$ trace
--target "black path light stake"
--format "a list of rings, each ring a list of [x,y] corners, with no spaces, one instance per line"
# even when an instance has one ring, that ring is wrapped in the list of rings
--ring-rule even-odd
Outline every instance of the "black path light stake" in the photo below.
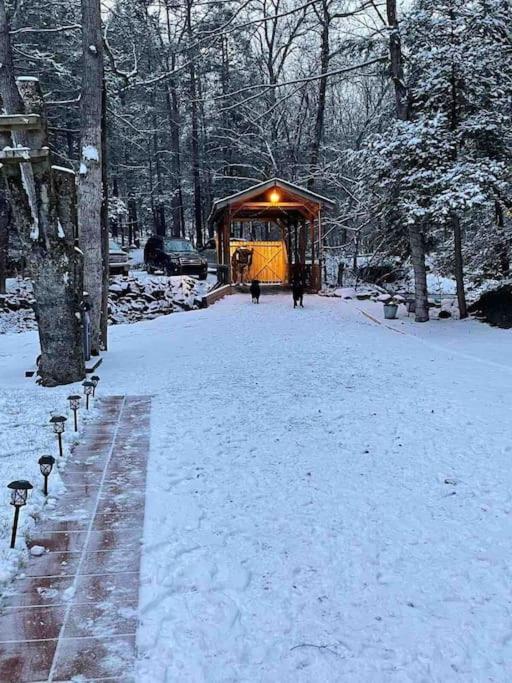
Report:
[[[84,381],[82,385],[84,389],[84,393],[86,397],[86,408],[88,411],[89,407],[89,398],[94,392],[94,385],[92,381]]]
[[[100,377],[96,375],[93,375],[91,378],[94,388],[93,389],[93,397],[95,397],[95,391],[98,384],[100,380]]]
[[[25,480],[17,480],[8,484],[8,488],[11,489],[11,499],[10,504],[14,506],[15,510],[10,547],[14,548],[15,546],[19,515],[20,508],[26,505],[28,493],[33,487],[31,483]]]
[[[78,430],[77,414],[80,406],[81,396],[79,395],[72,395],[68,397],[70,403],[70,407],[74,414],[74,431],[77,432]]]
[[[63,416],[54,416],[49,420],[53,427],[54,433],[57,434],[59,446],[59,452],[61,458],[63,456],[62,439],[62,435],[65,430],[65,423],[67,418]]]
[[[43,492],[46,497],[48,494],[48,478],[52,470],[55,463],[55,458],[50,455],[46,456],[40,456],[38,463],[40,467],[40,471],[44,478],[44,483]]]

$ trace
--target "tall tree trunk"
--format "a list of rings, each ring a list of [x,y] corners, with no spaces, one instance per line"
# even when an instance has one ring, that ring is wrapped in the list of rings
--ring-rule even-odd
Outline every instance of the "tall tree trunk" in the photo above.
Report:
[[[396,0],[386,0],[387,18],[390,32],[389,43],[390,65],[390,74],[394,86],[397,118],[402,121],[407,121],[409,116],[408,100],[403,68],[403,60],[399,24],[397,16]],[[408,227],[409,241],[414,272],[415,288],[415,322],[424,322],[429,320],[425,259],[425,248],[422,230],[420,224],[416,223]]]
[[[7,187],[4,182],[4,178],[0,176],[0,294],[4,294],[6,290],[7,265],[8,261],[9,226],[10,225],[11,211],[7,194]]]
[[[504,229],[504,212],[500,201],[495,200],[495,220],[499,237],[499,242],[497,247],[500,270],[503,277],[508,277],[510,273],[510,266],[509,243],[506,237]]]
[[[310,176],[307,182],[307,187],[312,190],[315,185],[315,176],[317,169],[319,158],[320,148],[323,136],[327,85],[327,77],[323,77],[319,81],[318,103],[317,108],[314,131],[310,155]],[[329,67],[330,57],[330,22],[331,20],[328,9],[327,0],[323,0],[322,5],[322,23],[321,46],[321,73],[326,73]]]
[[[197,246],[202,248],[203,242],[202,209],[200,168],[199,147],[199,128],[197,94],[197,77],[194,63],[192,60],[189,67],[189,94],[191,105],[191,154],[194,204],[194,220]],[[193,40],[191,11],[193,0],[187,0],[186,28],[191,44]]]
[[[102,348],[107,351],[108,345],[108,304],[109,282],[109,219],[108,196],[108,162],[107,155],[108,151],[107,138],[107,91],[105,79],[103,79],[102,90],[101,148],[102,152],[101,157],[102,183],[101,226],[102,266],[102,287],[101,310],[101,319],[100,324],[101,332]]]
[[[7,164],[2,167],[7,183],[14,218],[32,279],[41,352],[39,367],[40,380],[43,385],[50,386],[80,381],[85,375],[81,325],[79,311],[83,288],[81,255],[75,248],[76,223],[74,198],[75,178],[73,171],[51,168],[47,158],[43,157],[32,162],[22,161],[17,164]],[[0,0],[0,93],[6,113],[12,114],[35,113],[41,116],[41,128],[36,131],[17,133],[9,141],[10,136],[0,135],[0,145],[22,145],[38,151],[48,145],[44,104],[37,79],[25,79],[17,85],[15,80],[8,24],[4,0]]]
[[[200,168],[199,164],[198,115],[196,97],[196,78],[194,65],[191,63],[190,72],[190,87],[191,109],[191,129],[192,140],[191,144],[192,158],[193,191],[194,197],[194,218],[197,246],[201,247],[203,243],[202,224],[202,208],[201,189]]]
[[[136,237],[138,234],[138,227],[137,206],[135,198],[131,194],[128,200],[128,214],[129,234],[132,241],[135,241]]]
[[[103,187],[102,174],[102,98],[104,71],[100,0],[82,0],[82,87],[80,104],[81,130],[81,154],[78,213],[81,249],[84,255],[84,286],[89,295],[92,336],[91,350],[94,355],[98,355],[102,345],[101,334],[101,318],[103,294],[103,277],[102,234],[101,230],[102,220]]]
[[[111,234],[113,238],[117,238],[119,229],[119,217],[117,211],[112,216],[110,223]],[[118,200],[119,196],[118,179],[115,175],[112,180],[112,197]],[[117,207],[117,200],[115,206]]]
[[[460,222],[460,218],[457,214],[451,213],[451,220],[454,243],[454,275],[455,275],[459,314],[461,319],[466,318],[468,314],[465,293],[462,247],[462,235]],[[458,115],[458,89],[455,65],[452,61],[450,80],[450,93],[451,97],[450,106],[450,129],[453,135],[453,151],[452,160],[454,164],[457,163],[458,155],[457,143]],[[452,8],[449,13],[451,24],[451,39],[452,43],[457,40],[454,29],[455,16]]]
[[[171,229],[173,237],[180,237],[185,235],[184,228],[184,221],[182,187],[181,152],[180,129],[180,113],[177,87],[174,79],[170,79],[168,88],[166,90],[166,100],[170,134],[171,154],[172,193],[171,198]],[[167,35],[167,41],[169,46],[173,44],[169,0],[165,0]],[[168,72],[176,68],[176,57],[174,53],[169,57],[166,49],[166,67]]]
[[[166,93],[166,99],[170,132],[171,152],[171,163],[173,187],[172,189],[171,206],[172,236],[177,237],[184,236],[183,202],[182,193],[181,149],[180,148],[180,121],[177,92],[174,84],[171,84]]]
[[[465,294],[463,265],[462,246],[462,240],[460,220],[456,214],[452,214],[452,225],[454,240],[454,270],[460,319],[468,318],[467,306]]]

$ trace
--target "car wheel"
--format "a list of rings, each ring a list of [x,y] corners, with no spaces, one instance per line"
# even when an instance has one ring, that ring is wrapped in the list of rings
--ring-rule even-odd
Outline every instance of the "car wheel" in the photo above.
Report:
[[[202,281],[206,280],[207,278],[208,273],[203,273],[205,274],[200,274],[198,279]]]

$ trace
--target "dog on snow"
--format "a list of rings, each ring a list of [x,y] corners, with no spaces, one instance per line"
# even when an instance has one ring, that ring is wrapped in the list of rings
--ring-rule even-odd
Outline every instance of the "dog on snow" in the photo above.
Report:
[[[253,303],[259,304],[259,300],[261,292],[260,284],[258,280],[252,280],[250,288],[250,291]]]
[[[302,282],[295,280],[292,284],[292,292],[294,308],[295,308],[299,305],[304,308],[303,304],[304,286]]]

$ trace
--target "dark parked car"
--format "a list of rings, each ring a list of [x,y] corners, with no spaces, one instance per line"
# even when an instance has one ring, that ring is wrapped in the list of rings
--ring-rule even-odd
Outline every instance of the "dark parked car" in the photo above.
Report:
[[[130,267],[129,260],[129,256],[114,240],[109,240],[109,268],[110,274],[116,274],[120,273],[128,276]]]
[[[148,239],[144,251],[144,261],[148,272],[150,273],[156,270],[162,270],[168,275],[180,275],[184,274],[196,276],[201,280],[206,280],[208,272],[208,263],[206,259],[201,257],[189,240],[180,238],[166,238],[159,236],[153,236]]]

